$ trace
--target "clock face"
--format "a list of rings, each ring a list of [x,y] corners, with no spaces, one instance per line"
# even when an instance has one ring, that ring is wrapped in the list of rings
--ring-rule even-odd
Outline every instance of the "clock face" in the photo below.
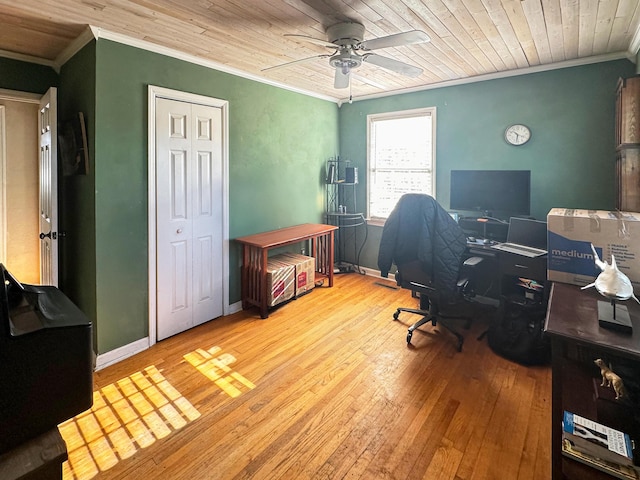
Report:
[[[526,126],[521,124],[516,124],[508,127],[505,131],[505,140],[509,143],[513,145],[522,145],[526,143],[531,137],[531,133],[530,129]]]

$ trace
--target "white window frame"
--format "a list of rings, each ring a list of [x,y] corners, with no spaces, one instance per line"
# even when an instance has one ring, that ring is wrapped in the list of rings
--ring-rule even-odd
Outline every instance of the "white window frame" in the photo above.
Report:
[[[421,192],[436,197],[436,107],[427,107],[423,108],[367,115],[367,220],[369,224],[378,225],[384,225],[386,218],[380,217],[372,217],[370,208],[371,196],[371,190],[374,184],[372,177],[375,170],[375,165],[373,165],[373,137],[372,126],[377,121],[399,119],[410,117],[430,116],[432,120],[431,132],[432,138],[431,144],[432,148],[431,155],[432,161],[430,166],[423,170],[430,170],[432,174],[432,192]]]

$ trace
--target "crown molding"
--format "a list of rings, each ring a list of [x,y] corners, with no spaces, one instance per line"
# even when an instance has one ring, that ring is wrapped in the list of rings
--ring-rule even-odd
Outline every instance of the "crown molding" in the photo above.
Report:
[[[47,66],[53,68],[54,62],[50,60],[37,57],[29,55],[21,54],[9,51],[4,50],[0,50],[0,57],[7,58],[24,62]]]
[[[97,27],[90,26],[93,34],[97,40],[102,39],[108,40],[177,59],[226,73],[298,93],[308,96],[337,103],[338,98],[312,92],[287,85],[256,75],[209,60],[205,59],[166,47],[160,46],[144,40],[134,38]]]
[[[159,54],[254,81],[308,96],[336,103],[340,106],[345,103],[385,97],[402,94],[461,85],[548,71],[621,59],[625,58],[635,64],[640,50],[640,24],[636,31],[627,51],[572,60],[508,71],[476,76],[431,84],[422,86],[354,97],[340,98],[317,93],[294,87],[218,63],[173,49],[157,45],[147,41],[116,33],[96,26],[88,25],[84,32],[68,45],[53,61],[47,59],[0,50],[1,57],[52,67],[58,74],[64,64],[86,45],[93,40],[105,39],[147,51]]]
[[[82,34],[81,34],[75,39],[53,60],[46,59],[38,57],[10,52],[11,51],[0,50],[0,57],[7,58],[50,67],[56,71],[56,73],[60,73],[61,67],[80,50],[91,41],[97,37],[94,37],[92,28],[89,25]]]
[[[31,103],[38,104],[43,95],[40,94],[4,89],[0,89],[0,100],[19,101],[17,102]]]
[[[588,57],[525,68],[476,76],[431,84],[427,85],[356,97],[350,99],[346,97],[339,100],[338,105],[360,101],[402,94],[462,85],[480,82],[549,71],[574,67],[623,59],[627,59],[635,63],[635,57],[630,56],[629,51],[610,54]]]
[[[52,66],[57,73],[59,73],[63,65],[68,61],[86,45],[98,37],[95,37],[93,28],[89,25],[85,30],[64,49],[55,59]]]

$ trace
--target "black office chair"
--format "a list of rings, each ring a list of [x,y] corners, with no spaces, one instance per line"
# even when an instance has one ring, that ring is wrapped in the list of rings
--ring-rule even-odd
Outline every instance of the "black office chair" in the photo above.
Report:
[[[421,315],[421,319],[409,327],[407,335],[407,344],[411,343],[413,332],[427,322],[444,327],[456,337],[458,351],[462,350],[464,337],[448,323],[447,318],[466,316],[458,314],[448,315],[443,307],[457,305],[474,297],[473,284],[474,269],[482,261],[481,257],[465,258],[466,246],[466,235],[454,219],[431,196],[419,194],[407,194],[402,196],[385,223],[380,244],[378,263],[382,277],[387,276],[392,264],[397,266],[396,281],[399,286],[411,290],[414,297],[419,297],[420,303],[419,309],[399,307],[393,316],[394,320],[398,319],[401,311]],[[471,323],[468,319],[466,327]]]

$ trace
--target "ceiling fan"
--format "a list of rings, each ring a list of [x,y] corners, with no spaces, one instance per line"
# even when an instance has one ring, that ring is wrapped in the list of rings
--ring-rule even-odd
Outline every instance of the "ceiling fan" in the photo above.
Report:
[[[424,31],[414,30],[364,41],[365,26],[355,22],[341,22],[326,29],[328,41],[309,36],[292,34],[286,34],[285,36],[333,49],[333,54],[324,54],[293,61],[264,69],[261,71],[267,71],[321,58],[328,58],[331,66],[335,68],[334,88],[348,88],[351,71],[361,66],[365,62],[411,77],[416,77],[422,74],[422,69],[397,60],[369,52],[373,50],[429,42],[429,37]]]

